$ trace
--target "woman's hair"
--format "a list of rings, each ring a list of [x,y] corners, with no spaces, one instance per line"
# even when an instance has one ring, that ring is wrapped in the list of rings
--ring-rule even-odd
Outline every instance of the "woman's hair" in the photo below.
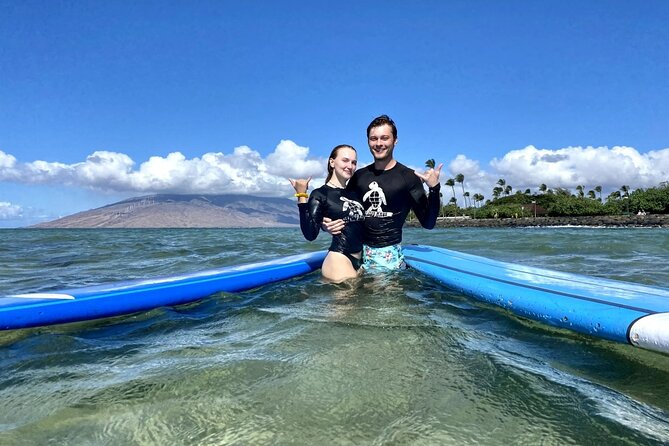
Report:
[[[325,183],[329,182],[334,172],[334,167],[330,165],[330,160],[332,160],[336,159],[339,150],[343,148],[347,148],[351,149],[355,152],[357,153],[356,149],[353,147],[349,145],[344,144],[342,145],[335,146],[328,158],[327,166],[328,174]]]
[[[369,139],[369,135],[372,128],[379,127],[387,124],[391,127],[393,138],[397,140],[397,129],[395,124],[393,120],[387,115],[382,115],[375,118],[369,125],[367,129],[367,136]]]

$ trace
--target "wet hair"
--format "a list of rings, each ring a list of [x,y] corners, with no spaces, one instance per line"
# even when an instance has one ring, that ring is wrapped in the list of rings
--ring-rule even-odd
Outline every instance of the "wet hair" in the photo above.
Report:
[[[332,160],[336,159],[339,150],[345,148],[349,148],[353,150],[357,155],[357,152],[355,148],[349,145],[344,144],[342,145],[335,146],[331,153],[328,159],[327,167],[328,173],[327,177],[325,181],[326,183],[329,182],[332,177],[334,173],[334,167],[330,165],[330,160]]]
[[[367,128],[367,135],[368,139],[371,129],[377,127],[382,126],[388,124],[391,128],[394,139],[397,139],[397,129],[393,120],[389,116],[384,114],[373,119]]]

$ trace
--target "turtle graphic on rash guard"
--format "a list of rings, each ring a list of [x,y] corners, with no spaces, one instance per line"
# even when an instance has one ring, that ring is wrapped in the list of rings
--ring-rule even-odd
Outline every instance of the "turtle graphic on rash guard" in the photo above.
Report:
[[[381,206],[387,204],[385,195],[383,190],[375,180],[368,185],[370,189],[363,197],[363,202],[368,200],[371,205],[367,210],[365,215],[368,217],[392,217],[392,212],[384,212]]]
[[[348,216],[344,217],[344,221],[360,221],[364,220],[364,210],[361,204],[354,200],[352,200],[342,196],[340,200],[344,202],[342,208],[344,212],[348,211]]]

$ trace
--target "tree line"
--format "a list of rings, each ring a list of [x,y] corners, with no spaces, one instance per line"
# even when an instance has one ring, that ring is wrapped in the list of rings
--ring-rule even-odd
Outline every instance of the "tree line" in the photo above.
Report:
[[[444,185],[450,187],[451,196],[447,203],[442,192],[441,216],[467,215],[474,218],[500,218],[542,216],[579,216],[602,215],[618,215],[646,213],[662,214],[669,213],[669,181],[660,183],[657,187],[632,189],[629,185],[623,185],[602,199],[602,186],[598,185],[589,190],[583,185],[575,185],[576,194],[565,188],[550,188],[545,184],[540,184],[537,188],[538,192],[532,193],[530,189],[516,190],[501,177],[492,189],[490,200],[480,193],[470,194],[465,188],[464,175],[460,173],[446,180]],[[463,206],[459,205],[456,195],[456,184],[462,189]],[[435,168],[435,159],[428,159],[424,165],[428,168]]]

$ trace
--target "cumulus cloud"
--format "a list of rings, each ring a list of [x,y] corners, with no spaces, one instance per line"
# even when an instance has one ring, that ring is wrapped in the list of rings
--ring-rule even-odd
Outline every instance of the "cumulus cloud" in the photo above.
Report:
[[[584,185],[587,191],[601,185],[604,195],[618,189],[623,185],[629,185],[632,189],[654,187],[669,180],[669,148],[643,153],[638,152],[635,148],[622,146],[608,147],[570,147],[558,149],[539,149],[532,145],[521,149],[510,151],[500,158],[491,159],[487,169],[481,167],[479,161],[471,159],[459,153],[442,171],[442,182],[461,173],[465,176],[465,188],[470,194],[481,193],[487,198],[492,198],[492,191],[500,177],[513,187],[513,191],[530,189],[534,193],[542,183],[551,188],[563,188],[574,192],[577,185]],[[461,188],[455,187],[456,198],[462,203]],[[444,193],[443,187],[441,192],[449,196],[454,192],[448,187]]]
[[[164,157],[154,156],[138,165],[126,154],[108,151],[96,151],[82,162],[71,164],[38,160],[25,163],[19,163],[14,156],[0,150],[0,181],[5,181],[29,184],[60,184],[111,192],[168,193],[248,193],[269,196],[284,195],[292,190],[286,178],[313,177],[317,179],[324,178],[326,171],[324,159],[308,159],[309,148],[300,146],[289,140],[282,140],[264,160],[260,153],[246,146],[236,147],[231,154],[216,152],[189,159],[179,152],[173,152]]]
[[[290,172],[290,177],[297,178],[307,177],[316,172],[324,172],[325,166],[324,160],[307,160],[309,149],[305,147],[301,147],[289,140],[282,140],[273,153],[267,157],[268,173],[279,176],[284,175],[286,172]]]
[[[507,183],[529,188],[535,188],[542,183],[552,188],[559,187],[573,190],[578,184],[591,188],[598,185],[605,189],[614,190],[625,184],[635,188],[656,186],[661,182],[669,180],[669,149],[654,151],[643,154],[631,147],[617,146],[612,148],[604,147],[569,147],[556,150],[540,149],[533,146],[528,146],[522,149],[510,151],[500,159],[492,159],[491,166],[500,176],[506,179]]]
[[[0,169],[9,169],[13,168],[16,164],[17,161],[15,157],[2,151],[0,151]]]
[[[257,151],[247,146],[235,147],[232,153],[212,152],[188,160],[180,151],[149,158],[138,164],[126,154],[109,151],[96,151],[81,162],[71,164],[43,161],[21,162],[10,154],[0,151],[0,181],[29,184],[48,184],[67,185],[101,191],[123,193],[235,193],[268,196],[285,196],[293,192],[286,178],[314,177],[313,184],[322,183],[326,173],[325,159],[310,157],[308,147],[301,146],[290,140],[282,140],[268,156],[264,157]],[[578,184],[590,189],[601,185],[605,194],[628,184],[632,189],[652,187],[669,180],[669,148],[642,153],[631,147],[571,147],[555,149],[541,149],[531,145],[524,148],[510,151],[501,157],[490,160],[476,160],[460,154],[445,164],[441,175],[442,183],[460,173],[465,176],[464,188],[472,194],[479,193],[490,199],[498,178],[503,178],[515,191],[529,189],[535,192],[542,183],[551,188],[564,188],[574,191]],[[448,196],[452,191],[448,188],[441,192]],[[460,200],[462,191],[459,186],[456,190]],[[6,204],[3,212],[8,213],[10,208]]]
[[[479,174],[480,172],[479,161],[469,159],[465,156],[459,153],[454,160],[448,165],[448,170],[456,175],[460,173],[468,177]]]
[[[23,210],[21,206],[13,204],[9,202],[0,202],[0,220],[10,220],[20,218],[23,216]]]
[[[593,189],[597,186],[601,186],[603,191],[616,191],[623,185],[629,185],[632,189],[653,187],[669,180],[669,148],[643,153],[631,147],[617,146],[611,148],[605,147],[570,147],[559,149],[539,149],[533,146],[528,146],[522,149],[512,150],[500,158],[495,158],[491,161],[487,170],[481,168],[479,162],[468,158],[464,155],[457,155],[442,173],[442,179],[454,178],[459,172],[465,176],[465,189],[473,193],[478,192],[489,198],[499,178],[503,178],[515,191],[529,189],[535,192],[541,184],[545,184],[550,188],[562,188],[575,191],[576,186],[583,185],[587,189]]]

